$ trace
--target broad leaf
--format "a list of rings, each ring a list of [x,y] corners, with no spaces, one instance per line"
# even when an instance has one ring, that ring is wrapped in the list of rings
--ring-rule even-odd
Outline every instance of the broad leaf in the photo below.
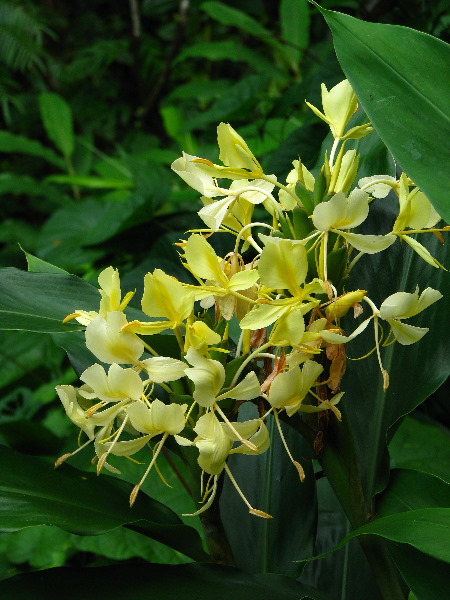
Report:
[[[80,278],[70,275],[25,272],[12,268],[0,269],[0,329],[17,330],[25,330],[39,332],[65,333],[81,328],[71,323],[62,324],[64,317],[78,308],[86,310],[98,310],[100,298],[98,290]]]
[[[306,473],[305,481],[301,483],[297,470],[291,462],[282,443],[273,419],[269,419],[268,424],[271,440],[271,446],[265,453],[257,457],[241,456],[232,457],[229,463],[231,471],[253,507],[260,509],[272,515],[273,519],[260,519],[248,514],[248,510],[227,477],[221,499],[221,511],[229,540],[238,566],[249,572],[274,572],[287,574],[293,576],[299,576],[303,565],[293,562],[294,559],[310,556],[313,551],[316,531],[317,511],[315,488],[315,480],[311,462],[303,459],[311,453],[309,446],[298,433],[283,423],[283,429],[289,448],[295,459],[302,463]],[[244,412],[245,418],[251,417]]]
[[[381,360],[390,377],[390,384],[387,390],[383,391],[381,374],[375,353],[364,359],[356,361],[349,360],[342,387],[345,392],[344,401],[357,449],[364,490],[368,501],[386,485],[389,470],[386,444],[394,432],[391,428],[435,391],[447,378],[450,372],[450,342],[447,332],[450,327],[450,314],[448,310],[450,295],[450,277],[444,270],[432,268],[407,246],[397,241],[388,249],[374,255],[362,257],[351,273],[348,289],[364,289],[378,307],[385,298],[398,291],[413,292],[418,284],[421,293],[427,286],[439,290],[445,297],[418,315],[408,320],[413,325],[430,329],[419,342],[409,346],[402,346],[397,342],[381,349]],[[390,222],[389,199],[374,202],[363,233],[378,233]],[[373,328],[369,328],[347,345],[347,353],[350,358],[362,357],[374,347]],[[450,261],[448,244],[443,245],[431,234],[424,234],[420,239],[440,262],[448,266]],[[351,315],[346,317],[344,327],[347,333],[352,332],[363,318],[367,318],[369,308],[365,307],[364,314],[355,321]],[[384,335],[388,335],[389,325],[383,321]]]
[[[443,599],[448,595],[449,565],[442,561],[434,559],[410,546],[403,544],[388,543],[389,551],[402,575],[405,581],[418,600],[432,600]]]
[[[213,597],[217,600],[248,600],[256,598],[260,600],[332,600],[332,597],[300,584],[288,577],[280,575],[251,575],[234,568],[216,565],[194,564],[174,565],[149,564],[144,566],[118,565],[86,569],[60,568],[17,576],[0,584],[0,593],[3,600],[17,600],[17,598],[37,598],[75,600],[88,595],[97,600],[110,600],[116,598],[127,598],[132,596],[134,600],[146,600],[150,597],[160,600],[171,600],[178,598],[201,600],[209,600]]]
[[[58,149],[66,158],[70,158],[74,149],[74,140],[72,116],[70,107],[62,97],[57,94],[49,92],[44,92],[39,97],[39,104],[42,120],[48,135]]]
[[[377,504],[377,515],[381,517],[400,512],[404,512],[417,509],[446,507],[450,506],[450,486],[437,477],[416,471],[407,469],[395,469],[391,471],[391,477],[388,486],[381,496]]]
[[[450,508],[426,508],[394,514],[377,519],[353,531],[347,536],[334,548],[325,554],[313,558],[320,558],[344,547],[347,542],[356,537],[364,535],[376,535],[392,541],[410,545],[429,556],[445,562],[450,562]]]
[[[197,560],[205,560],[200,538],[194,529],[183,524],[180,518],[166,506],[141,493],[133,510],[129,506],[129,484],[103,475],[100,480],[95,474],[83,472],[66,465],[55,472],[50,463],[37,458],[20,454],[4,446],[0,446],[0,455],[2,466],[2,480],[0,484],[0,531],[16,531],[32,525],[50,524],[80,535],[97,535],[124,525],[147,536],[157,540]]]
[[[438,426],[423,422],[411,417],[406,417],[396,432],[389,446],[389,452],[391,459],[391,464],[395,467],[405,469],[411,469],[436,476],[450,484],[450,451],[449,438],[445,431]]]
[[[450,159],[448,140],[450,136],[450,121],[448,107],[448,95],[445,83],[449,79],[450,47],[446,43],[424,33],[405,27],[365,22],[343,14],[323,9],[316,4],[332,30],[335,49],[343,70],[355,91],[361,104],[378,133],[402,168],[424,192],[444,219],[450,222],[450,205],[448,201],[448,166]]]

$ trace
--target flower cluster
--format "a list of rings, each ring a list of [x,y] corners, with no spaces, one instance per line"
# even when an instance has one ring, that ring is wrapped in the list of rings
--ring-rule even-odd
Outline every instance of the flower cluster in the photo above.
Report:
[[[128,321],[125,311],[134,293],[122,295],[118,271],[110,266],[99,275],[100,304],[98,313],[76,309],[66,319],[76,318],[85,327],[86,346],[99,361],[81,373],[82,387],[60,386],[56,390],[68,416],[88,438],[75,452],[92,442],[98,467],[118,471],[109,461],[112,455],[130,457],[157,438],[145,473],[130,495],[131,505],[169,436],[182,452],[195,452],[199,470],[209,476],[202,493],[203,505],[194,515],[206,510],[214,501],[220,474],[225,470],[252,514],[267,518],[271,516],[251,506],[241,491],[226,461],[231,454],[259,455],[268,449],[270,441],[266,420],[273,417],[289,457],[303,481],[304,469],[290,452],[283,435],[279,417],[312,419],[313,413],[326,413],[339,420],[340,383],[345,370],[345,345],[374,323],[375,349],[386,389],[390,381],[382,363],[379,321],[385,321],[391,333],[382,342],[407,345],[418,341],[428,331],[405,322],[441,298],[440,292],[431,288],[392,294],[378,308],[364,290],[344,290],[345,278],[364,254],[382,252],[398,240],[404,240],[428,263],[438,269],[440,265],[412,234],[432,231],[438,234],[449,227],[435,228],[440,218],[426,197],[404,173],[397,179],[383,174],[356,180],[359,160],[356,150],[346,150],[346,140],[367,136],[371,130],[370,123],[347,128],[357,108],[357,98],[346,79],[329,91],[322,85],[323,113],[309,103],[310,108],[329,125],[334,141],[319,173],[315,176],[296,158],[284,184],[265,172],[242,137],[227,123],[218,126],[219,164],[185,153],[171,165],[175,173],[201,194],[202,208],[198,213],[205,225],[178,244],[181,261],[189,273],[191,283],[181,282],[158,268],[145,276],[141,308],[147,319]],[[372,200],[382,201],[392,191],[398,198],[399,212],[390,232],[380,235],[366,235],[352,231],[367,219]],[[162,355],[151,336],[172,332],[178,343],[177,357]],[[370,314],[348,336],[341,327],[341,319],[352,309],[356,318],[369,306]],[[226,233],[232,241],[228,254],[220,257],[208,239],[217,232]],[[255,404],[255,419],[238,421],[238,409],[243,402]],[[255,212],[269,215],[253,220]],[[57,464],[75,453],[62,456]]]

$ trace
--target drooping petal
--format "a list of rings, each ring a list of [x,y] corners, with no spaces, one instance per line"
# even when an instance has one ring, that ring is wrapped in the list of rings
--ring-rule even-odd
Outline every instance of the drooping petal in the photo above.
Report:
[[[182,361],[168,357],[152,357],[142,361],[145,370],[152,382],[157,383],[173,381],[177,380],[184,376],[187,365]]]
[[[220,123],[217,129],[217,135],[220,152],[219,157],[225,166],[249,169],[251,171],[262,171],[261,167],[246,143],[242,137],[227,123]]]
[[[253,371],[244,376],[246,377],[234,387],[220,396],[219,396],[218,400],[229,398],[242,401],[249,400],[259,397],[261,393],[261,389],[260,384],[256,375]]]
[[[88,324],[85,332],[87,348],[101,361],[110,364],[114,363],[123,364],[135,364],[144,352],[144,346],[142,341],[133,333],[121,330],[127,323],[126,317],[123,312],[115,311],[108,312],[105,318],[99,316]]]
[[[107,402],[116,401],[120,401],[129,398],[137,401],[141,396],[143,392],[143,383],[137,372],[130,368],[124,369],[114,362],[110,367],[107,375],[102,366],[96,363],[87,369],[80,375],[80,379],[90,386],[100,400]]]
[[[339,231],[339,234],[351,244],[355,249],[368,254],[373,254],[384,250],[393,244],[396,240],[396,236],[392,234],[380,235],[365,235]]]
[[[315,227],[320,231],[327,231],[331,229],[348,229],[353,228],[359,225],[367,218],[369,211],[369,195],[356,187],[351,193],[347,199],[342,192],[337,193],[327,202],[323,202],[317,205],[313,212],[312,219]]]
[[[196,276],[221,283],[226,286],[228,284],[228,280],[226,276],[223,272],[220,266],[219,259],[212,247],[202,235],[196,234],[192,234],[187,241],[185,249],[185,255],[186,261],[189,267]]]
[[[63,405],[65,411],[70,420],[78,427],[85,432],[89,439],[94,439],[95,422],[86,417],[85,412],[79,404],[77,398],[76,389],[70,385],[62,385],[56,387],[56,391]]]
[[[272,289],[288,289],[294,296],[298,291],[298,289],[305,281],[308,269],[308,264],[306,250],[301,241],[295,241],[287,239],[268,237],[270,236],[260,236],[265,245],[258,264],[258,270],[260,277],[262,283]]]
[[[155,269],[153,274],[149,273],[144,276],[144,293],[142,299],[142,311],[149,316],[158,318],[164,317],[171,321],[179,323],[188,318],[193,309],[194,301],[194,297],[193,292],[184,286],[181,282],[165,273],[160,269]]]
[[[195,385],[195,389],[193,395],[195,401],[202,407],[211,407],[220,391],[225,381],[225,370],[221,363],[215,360],[206,358],[199,354],[192,346],[186,353],[186,360],[194,367],[186,369],[185,374]]]

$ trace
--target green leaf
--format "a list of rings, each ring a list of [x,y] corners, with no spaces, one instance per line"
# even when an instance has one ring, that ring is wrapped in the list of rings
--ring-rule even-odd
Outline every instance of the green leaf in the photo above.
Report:
[[[63,269],[57,266],[47,262],[27,252],[22,248],[26,258],[29,272],[38,273],[57,273],[69,275],[69,273]]]
[[[400,544],[388,543],[389,551],[402,575],[406,583],[414,594],[417,600],[432,600],[443,599],[448,595],[449,567],[447,563],[434,559],[410,546]]]
[[[356,537],[363,535],[376,535],[392,541],[410,545],[429,556],[445,562],[450,562],[450,508],[426,508],[393,514],[373,521],[353,531],[331,550],[322,555],[313,558],[317,559],[327,556],[331,553],[344,547],[347,542]]]
[[[251,505],[272,515],[274,519],[259,519],[252,516],[227,477],[225,479],[223,492],[221,498],[221,512],[228,537],[238,566],[248,572],[276,572],[296,577],[300,575],[303,565],[292,561],[295,559],[310,556],[313,551],[316,530],[317,508],[315,492],[315,480],[311,462],[307,462],[301,459],[309,455],[311,451],[308,445],[298,433],[283,423],[283,430],[289,448],[295,459],[302,463],[306,473],[305,481],[301,482],[297,470],[291,462],[282,443],[273,419],[267,421],[271,439],[271,447],[263,454],[255,457],[241,456],[232,456],[228,466]],[[254,414],[248,414],[250,407],[245,410],[240,418],[254,418]]]
[[[200,6],[208,15],[219,22],[224,25],[236,27],[252,35],[261,37],[268,37],[269,39],[273,39],[273,35],[271,31],[262,26],[259,21],[242,11],[218,1],[212,2],[205,2]]]
[[[17,600],[17,598],[38,598],[76,600],[85,596],[88,588],[89,596],[98,600],[110,600],[114,598],[128,598],[131,592],[134,600],[148,600],[149,596],[162,600],[171,600],[178,598],[201,600],[226,600],[230,598],[234,600],[275,600],[332,600],[332,597],[297,582],[291,578],[280,575],[251,575],[234,568],[219,565],[197,564],[173,565],[149,564],[144,566],[118,565],[85,569],[67,568],[59,568],[20,575],[0,583],[0,592],[3,600]]]
[[[267,86],[268,80],[266,76],[260,75],[251,75],[242,79],[237,83],[229,87],[228,92],[214,102],[210,108],[198,116],[191,119],[184,126],[183,131],[189,131],[196,128],[201,128],[213,121],[215,125],[218,121],[229,119],[230,115],[244,106],[251,101],[255,103]]]
[[[209,61],[214,61],[229,60],[235,62],[244,62],[251,66],[257,73],[264,74],[280,81],[286,80],[286,74],[269,60],[261,53],[246,47],[240,44],[238,45],[232,40],[223,40],[225,41],[204,42],[187,46],[177,57],[176,63],[182,62],[189,57],[203,58]]]
[[[15,135],[7,131],[0,131],[0,152],[26,154],[39,157],[62,169],[65,167],[64,162],[58,155],[38,142],[18,135]]]
[[[396,432],[389,446],[389,451],[391,458],[391,463],[393,467],[416,470],[436,476],[450,484],[450,447],[448,434],[438,426],[423,422],[411,417],[406,417]]]
[[[389,467],[386,445],[394,431],[393,426],[427,398],[446,380],[450,373],[450,340],[446,332],[450,329],[450,313],[447,308],[450,297],[450,279],[447,273],[441,269],[433,269],[406,245],[395,242],[392,246],[380,253],[362,257],[351,273],[347,289],[364,289],[377,307],[390,295],[399,291],[413,292],[418,284],[420,292],[429,286],[440,291],[445,297],[418,315],[408,320],[412,325],[429,328],[428,333],[418,342],[407,347],[396,343],[380,349],[383,366],[389,372],[390,384],[387,390],[383,391],[381,374],[375,353],[362,360],[347,362],[347,370],[341,386],[345,392],[344,401],[357,449],[364,491],[369,502],[373,495],[382,490],[387,482]],[[360,233],[380,233],[395,216],[388,202],[381,200],[372,202],[369,218]],[[347,345],[348,357],[357,358],[366,355],[374,346],[373,330],[370,326],[365,332]],[[436,237],[425,233],[420,239],[443,265],[450,265],[450,246],[441,244]],[[344,327],[347,333],[354,331],[362,317],[355,321],[350,315],[344,321]],[[384,336],[388,335],[388,326],[383,321]]]
[[[379,499],[377,505],[377,513],[378,517],[382,517],[396,513],[425,508],[433,508],[446,507],[450,506],[450,486],[437,477],[416,471],[407,469],[395,469],[391,471],[391,477],[388,486]]]
[[[62,324],[64,317],[78,308],[86,310],[98,310],[100,296],[97,289],[78,277],[70,275],[25,272],[14,268],[0,269],[0,329],[15,330],[24,330],[38,332],[66,333],[81,328],[71,323]]]
[[[357,539],[353,539],[341,551],[316,561],[307,562],[300,581],[310,585],[318,585],[322,591],[327,592],[335,598],[342,600],[358,599],[371,600],[380,600],[379,589],[366,557]],[[316,483],[318,510],[317,535],[315,543],[314,552],[318,554],[324,553],[351,532],[351,527],[340,503],[332,489],[327,477],[320,477]],[[357,572],[359,577],[354,577]],[[301,527],[301,522],[297,526]]]
[[[281,34],[283,39],[287,44],[285,51],[290,57],[293,66],[298,65],[302,55],[302,50],[308,46],[309,40],[309,25],[310,21],[309,14],[309,6],[307,0],[282,0],[280,4],[280,16]]]
[[[100,480],[95,474],[83,472],[66,465],[55,472],[50,463],[34,457],[22,455],[1,445],[2,480],[0,484],[0,531],[16,531],[32,525],[49,524],[80,535],[97,535],[124,525],[149,537],[157,540],[197,560],[207,559],[196,531],[182,523],[181,519],[164,505],[141,493],[133,509],[129,507],[130,484],[103,475]]]
[[[66,159],[70,158],[74,149],[74,140],[72,114],[70,107],[62,97],[57,94],[49,92],[39,94],[39,104],[42,120],[48,136]]]
[[[116,179],[108,179],[96,177],[67,175],[53,175],[46,178],[45,181],[48,182],[65,184],[74,185],[87,188],[88,189],[132,189],[135,184],[131,181]]]
[[[450,150],[447,142],[450,136],[450,122],[448,108],[448,95],[444,82],[449,80],[450,47],[444,42],[424,33],[400,26],[365,22],[343,14],[323,9],[316,4],[332,30],[336,53],[343,69],[369,119],[401,167],[424,192],[444,219],[450,222],[450,205],[448,201],[448,165],[450,161]]]
[[[145,197],[119,190],[111,193],[119,195],[119,197],[110,198],[106,201],[87,199],[75,204],[60,209],[53,213],[42,228],[38,240],[38,252],[41,257],[51,263],[57,263],[64,266],[67,271],[76,270],[79,265],[77,255],[84,246],[94,245],[111,238],[122,228],[126,222],[145,203]],[[98,247],[89,251],[98,253]]]
[[[0,357],[1,361],[0,380],[0,388],[20,379],[28,373],[41,365],[44,357],[48,357],[54,348],[52,343],[47,337],[36,333],[12,331],[3,331],[0,337]]]

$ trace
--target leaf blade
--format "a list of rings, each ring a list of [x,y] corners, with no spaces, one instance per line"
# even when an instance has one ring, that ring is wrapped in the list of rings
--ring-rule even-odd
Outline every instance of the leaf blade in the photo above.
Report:
[[[424,192],[444,219],[450,221],[450,206],[447,199],[448,180],[447,167],[450,161],[450,153],[447,142],[450,135],[450,122],[446,94],[441,82],[449,79],[441,69],[447,69],[450,62],[450,46],[427,34],[400,26],[364,22],[349,16],[318,7],[332,31],[336,53],[343,70],[355,91],[362,106],[379,134],[402,168]]]

